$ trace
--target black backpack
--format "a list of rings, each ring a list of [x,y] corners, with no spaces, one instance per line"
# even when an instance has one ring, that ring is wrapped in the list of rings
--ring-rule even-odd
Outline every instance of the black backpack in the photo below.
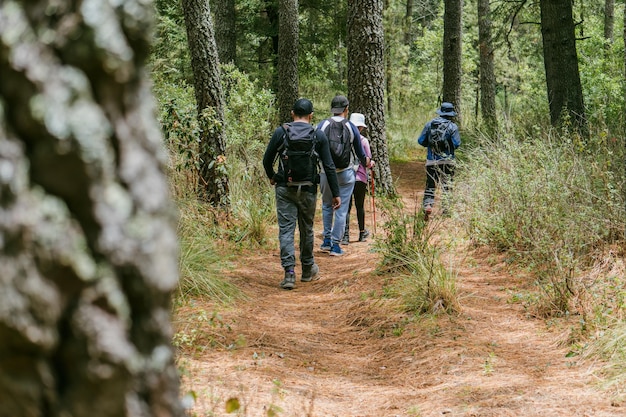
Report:
[[[448,130],[450,123],[448,120],[442,121],[443,120],[434,119],[431,123],[430,127],[429,146],[434,154],[442,156],[450,156],[453,152],[453,146]]]
[[[282,127],[284,131],[283,138],[283,148],[280,154],[280,159],[284,174],[284,179],[288,186],[313,185],[318,183],[319,179],[317,170],[319,157],[315,148],[316,142],[315,131],[312,126],[309,136],[302,138],[292,139],[289,133],[290,125],[285,123]]]
[[[328,139],[332,158],[336,168],[340,170],[348,168],[351,164],[352,156],[352,145],[354,138],[354,134],[352,129],[348,124],[348,119],[343,119],[340,121],[336,121],[330,117],[325,123],[322,128]]]

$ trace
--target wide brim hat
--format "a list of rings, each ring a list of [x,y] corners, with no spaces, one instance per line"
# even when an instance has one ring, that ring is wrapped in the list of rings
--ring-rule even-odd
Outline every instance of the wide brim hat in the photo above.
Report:
[[[367,128],[367,126],[365,123],[365,117],[363,114],[359,113],[352,113],[350,116],[350,122],[357,127],[362,127]]]
[[[436,110],[436,113],[441,116],[446,116],[453,117],[457,115],[457,114],[454,109],[454,105],[453,104],[448,102],[443,102],[445,103],[442,103],[440,108]]]

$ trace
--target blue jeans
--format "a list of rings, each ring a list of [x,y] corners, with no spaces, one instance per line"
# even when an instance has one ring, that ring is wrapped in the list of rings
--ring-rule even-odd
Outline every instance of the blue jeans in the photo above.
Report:
[[[341,200],[341,207],[335,211],[332,206],[332,194],[325,174],[321,172],[320,179],[320,186],[322,194],[323,232],[324,239],[330,238],[333,244],[339,243],[343,236],[349,207],[349,202],[352,195],[355,183],[355,172],[351,167],[345,170],[337,173],[337,177],[339,185],[339,192]]]
[[[314,238],[313,225],[316,207],[317,192],[298,190],[298,187],[276,186],[275,191],[277,216],[279,229],[279,236],[281,264],[284,269],[294,269],[295,265],[295,229],[297,223],[300,235],[300,260],[302,265],[312,265],[314,261],[313,248]]]

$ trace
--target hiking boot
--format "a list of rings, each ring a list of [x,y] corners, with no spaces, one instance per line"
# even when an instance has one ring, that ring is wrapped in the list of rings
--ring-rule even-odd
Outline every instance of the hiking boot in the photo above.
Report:
[[[350,244],[349,243],[349,231],[347,228],[346,230],[341,241],[341,244],[346,245]]]
[[[320,247],[320,250],[323,252],[328,252],[330,251],[332,246],[330,238],[324,238],[323,242]]]
[[[370,234],[369,230],[365,229],[359,233],[359,237],[358,241],[360,242],[364,242],[370,235]]]
[[[430,205],[428,205],[424,207],[424,219],[426,222],[429,218],[432,212],[432,206]]]
[[[294,288],[295,286],[295,280],[296,280],[294,271],[292,270],[285,270],[284,280],[280,283],[280,287],[283,289],[290,290]]]
[[[332,246],[329,254],[332,256],[340,256],[344,255],[344,251],[343,251],[338,243],[334,243]]]
[[[302,270],[301,282],[307,282],[319,280],[319,266],[315,263],[311,265],[303,265]]]

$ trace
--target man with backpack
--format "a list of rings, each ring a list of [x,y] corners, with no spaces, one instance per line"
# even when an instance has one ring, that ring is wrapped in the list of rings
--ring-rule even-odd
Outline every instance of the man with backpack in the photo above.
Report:
[[[340,244],[344,234],[347,213],[349,206],[346,202],[350,201],[355,183],[355,169],[360,161],[365,167],[370,167],[370,159],[364,152],[361,141],[359,131],[356,126],[347,119],[349,102],[345,96],[337,95],[331,101],[331,112],[333,116],[319,123],[317,129],[324,132],[328,138],[331,156],[334,162],[341,200],[344,204],[337,208],[333,208],[332,199],[331,176],[324,170],[321,174],[320,188],[322,193],[323,235],[322,252],[328,252],[332,256],[340,256],[344,254]],[[358,161],[354,159],[355,155]]]
[[[437,184],[441,184],[444,198],[444,206],[443,213],[446,214],[446,197],[450,190],[455,167],[455,150],[460,146],[461,142],[458,126],[452,120],[457,114],[452,103],[444,102],[436,112],[439,116],[426,123],[418,139],[418,143],[427,148],[426,173],[426,183],[422,205],[425,221],[431,215],[434,203]]]
[[[284,278],[280,285],[282,289],[292,290],[295,286],[295,248],[294,237],[297,223],[300,234],[300,260],[302,268],[301,282],[309,282],[319,279],[319,266],[315,263],[313,252],[314,238],[313,227],[317,195],[317,186],[319,182],[318,165],[319,160],[325,170],[332,206],[336,209],[342,206],[335,168],[330,152],[328,140],[323,131],[315,130],[311,123],[313,112],[313,104],[307,99],[301,98],[295,102],[291,114],[294,122],[279,126],[274,132],[264,154],[263,163],[266,174],[275,189],[276,207],[278,220],[281,264],[284,270]],[[273,165],[278,158],[279,163],[276,172]]]

